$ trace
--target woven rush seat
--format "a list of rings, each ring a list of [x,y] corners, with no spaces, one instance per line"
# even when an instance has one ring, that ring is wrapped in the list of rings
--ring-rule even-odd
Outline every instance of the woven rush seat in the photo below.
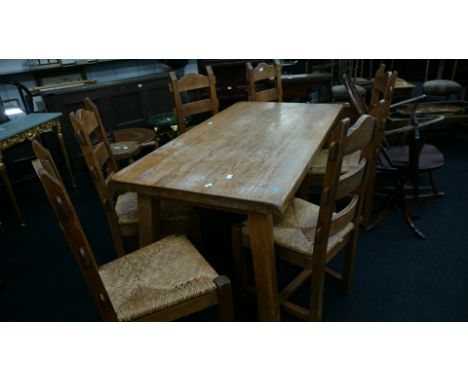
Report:
[[[271,235],[264,244],[252,241],[252,245],[271,245],[270,240],[274,243],[275,258],[293,265],[302,269],[278,292],[279,305],[288,313],[309,321],[321,321],[326,272],[339,280],[345,293],[350,293],[352,281],[352,271],[355,260],[362,202],[361,198],[365,191],[370,159],[374,151],[375,118],[368,115],[362,115],[351,128],[349,118],[342,119],[331,132],[329,139],[329,155],[319,206],[299,198],[292,199],[285,213],[280,216],[273,216]],[[234,225],[232,229],[232,243],[234,262],[238,274],[237,279],[246,289],[250,289],[250,281],[244,269],[248,265],[242,257],[245,249],[250,247],[249,232],[251,228],[248,224],[243,226]],[[353,153],[357,151],[362,153],[358,166],[352,171],[341,175],[344,153]],[[308,294],[309,300],[307,304],[299,303],[293,296],[306,283],[311,283]],[[343,250],[342,271],[326,266]]]
[[[462,88],[460,84],[454,81],[442,79],[433,80],[427,81],[423,84],[423,91],[428,94],[435,95],[444,95],[461,92]]]
[[[328,156],[328,149],[320,150],[309,169],[309,173],[312,175],[323,175],[325,174]],[[357,151],[357,152],[352,153],[343,157],[342,173],[347,173],[345,172],[351,171],[356,168],[359,162],[361,153]]]
[[[109,185],[112,175],[120,170],[115,159],[125,159],[130,152],[135,155],[144,147],[149,147],[157,145],[154,141],[155,133],[152,129],[145,128],[131,129],[133,131],[114,132],[114,136],[121,139],[112,144],[108,141],[106,132],[102,124],[98,109],[88,97],[83,101],[89,110],[79,109],[75,112],[70,113],[70,118],[76,136],[100,199],[103,206],[117,252],[122,257],[126,252],[121,236],[137,236],[139,229],[138,204],[138,198],[136,193],[129,193],[115,197],[114,192],[109,189]],[[201,236],[197,216],[190,207],[164,202],[161,206],[160,216],[163,223],[161,228],[164,234],[185,233],[201,247]],[[116,199],[116,205],[112,202]]]
[[[133,192],[127,192],[127,193],[119,195],[116,202],[115,208],[118,219],[120,225],[134,225],[138,224],[138,204],[137,193]],[[190,206],[176,202],[161,200],[161,221],[180,221],[187,220],[188,216],[194,214],[193,208]]]
[[[118,259],[99,266],[68,194],[50,152],[37,141],[32,141],[32,147],[37,157],[32,164],[42,184],[70,248],[102,317],[106,321],[170,321],[178,319],[216,305],[218,316],[221,320],[233,320],[233,314],[231,284],[226,276],[218,275],[186,237],[173,235],[130,253],[118,253]],[[112,203],[106,201],[105,208],[115,213]]]
[[[213,292],[216,288],[214,281],[218,274],[195,249],[188,239],[183,236],[169,236],[155,243],[99,267],[99,273],[113,306],[120,321],[131,321],[176,305],[184,301]]]
[[[299,198],[294,198],[286,212],[282,215],[274,218],[273,234],[275,243],[280,246],[303,254],[312,256],[314,243],[315,233],[320,207],[319,206]],[[334,248],[353,229],[354,225],[350,222],[347,226],[328,239],[328,251]],[[248,242],[248,227],[244,224],[241,230],[244,242]]]

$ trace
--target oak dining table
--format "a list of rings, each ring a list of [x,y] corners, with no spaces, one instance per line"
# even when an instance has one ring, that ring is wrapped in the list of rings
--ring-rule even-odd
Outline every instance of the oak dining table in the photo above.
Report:
[[[139,239],[141,247],[158,239],[160,234],[160,199],[167,199],[207,208],[231,211],[246,215],[250,238],[257,295],[258,319],[262,321],[280,321],[280,312],[277,288],[273,232],[273,215],[284,213],[305,177],[316,153],[320,150],[329,132],[340,118],[343,108],[341,104],[277,103],[268,102],[238,102],[208,119],[165,145],[152,152],[113,175],[110,184],[112,190],[118,192],[132,191],[138,193],[139,227]]]

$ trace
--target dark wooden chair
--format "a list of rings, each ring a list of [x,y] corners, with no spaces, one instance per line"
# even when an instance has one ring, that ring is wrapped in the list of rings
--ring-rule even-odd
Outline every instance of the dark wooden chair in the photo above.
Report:
[[[105,213],[118,254],[124,255],[124,247],[121,236],[135,236],[138,232],[138,205],[137,194],[133,192],[125,193],[117,196],[115,206],[113,202],[114,196],[110,192],[107,186],[110,178],[118,169],[116,162],[110,148],[104,128],[98,121],[97,115],[92,111],[80,109],[75,112],[71,112],[69,116],[79,144]],[[163,202],[162,207],[162,213],[161,217],[163,233],[189,233],[190,238],[201,248],[201,237],[200,228],[197,216],[192,207],[173,202]]]
[[[113,157],[117,160],[130,159],[131,162],[135,157],[139,155],[143,148],[147,147],[151,147],[155,148],[156,146],[155,140],[156,136],[155,132],[150,129],[144,128],[124,128],[126,129],[121,129],[111,132],[115,142],[111,142],[107,141]],[[98,108],[94,102],[88,97],[84,97],[84,105],[86,110],[94,112],[97,120],[103,131],[107,134],[109,133],[106,129],[104,125]]]
[[[283,102],[283,96],[281,74],[281,66],[279,60],[275,59],[272,64],[262,63],[256,64],[255,69],[250,62],[246,63],[246,76],[248,91],[248,97],[249,101],[266,102],[272,101]],[[262,87],[257,85],[262,84]]]
[[[424,98],[424,95],[390,105],[397,76],[396,70],[391,75],[376,75],[380,89],[385,89],[383,93],[377,87],[371,99],[370,109],[374,107],[376,101],[383,96],[386,104],[379,133],[381,146],[378,165],[373,168],[382,173],[391,173],[396,175],[396,183],[387,196],[387,200],[384,210],[374,222],[370,224],[372,203],[375,192],[375,175],[370,177],[363,214],[363,225],[365,229],[370,229],[383,220],[393,205],[399,206],[403,212],[407,223],[419,237],[424,238],[423,234],[417,229],[413,222],[414,215],[410,212],[407,203],[408,198],[405,194],[404,189],[408,180],[412,184],[413,198],[442,196],[444,194],[439,192],[433,172],[444,165],[444,156],[435,146],[424,143],[421,135],[423,128],[443,120],[443,117],[438,117],[420,124],[418,123],[416,115],[417,101],[414,106],[411,122],[409,126],[391,130],[385,130],[385,123],[391,108],[410,102],[414,102]],[[368,109],[351,81],[345,75],[344,80],[349,96],[350,102],[357,115],[367,113]],[[428,194],[420,194],[419,175],[423,172],[427,172],[430,178],[432,193]],[[391,144],[388,140],[401,135],[405,136],[404,144]],[[382,86],[386,77],[386,85]]]
[[[233,313],[230,280],[225,276],[219,276],[185,236],[170,236],[136,251],[102,265],[98,265],[66,190],[57,172],[52,158],[46,149],[41,148],[39,143],[35,141],[35,151],[41,152],[40,158],[33,161],[34,168],[46,192],[48,198],[56,214],[69,245],[84,277],[104,321],[160,321],[175,320],[212,306],[217,305],[220,320],[232,321]]]
[[[178,79],[175,72],[170,72],[170,78],[169,89],[174,98],[174,113],[176,116],[178,128],[178,135],[185,133],[190,125],[186,122],[188,117],[199,116],[204,113],[209,113],[213,115],[217,114],[219,110],[219,103],[216,91],[216,79],[213,73],[211,66],[206,66],[207,76],[196,73],[189,73]]]
[[[299,275],[280,292],[279,297],[281,306],[286,311],[307,320],[321,320],[323,300],[324,280],[326,271],[342,281],[344,292],[349,293],[351,289],[352,275],[359,230],[360,211],[368,173],[368,164],[374,150],[373,144],[375,125],[375,119],[371,116],[363,116],[349,129],[350,121],[347,117],[332,131],[323,189],[319,206],[299,198],[294,198],[285,214],[274,218],[273,234],[275,243],[275,253],[278,258],[297,266],[303,268]],[[242,269],[242,249],[250,246],[248,226],[234,226],[232,230],[233,250],[239,280],[244,279],[245,270]],[[310,280],[310,309],[295,305],[289,298],[308,280]],[[343,157],[357,151],[361,153],[361,160],[353,171],[342,174]],[[345,260],[342,274],[325,267],[341,250],[345,250]]]
[[[367,106],[358,89],[349,79],[347,74],[343,74],[343,85],[348,94],[348,100],[350,100],[352,106],[350,115],[353,121],[357,120],[361,115],[368,114],[372,115],[376,120],[377,125],[374,145],[376,148],[376,154],[370,159],[369,168],[370,166],[369,186],[373,191],[375,179],[375,171],[377,164],[379,152],[383,138],[384,123],[391,103],[391,96],[387,89],[391,84],[395,85],[396,75],[385,71],[385,65],[380,65],[373,80],[373,85],[370,96],[369,106]],[[303,186],[304,190],[303,198],[307,199],[308,195],[309,183],[314,183],[321,184],[326,170],[328,155],[328,150],[325,148],[319,152],[310,169],[309,176]],[[343,159],[342,169],[343,173],[353,170],[359,162],[360,158],[359,153],[356,152],[349,155],[345,155]],[[365,202],[363,207],[365,212],[363,216],[367,216],[367,202]],[[366,217],[362,223],[366,224]]]

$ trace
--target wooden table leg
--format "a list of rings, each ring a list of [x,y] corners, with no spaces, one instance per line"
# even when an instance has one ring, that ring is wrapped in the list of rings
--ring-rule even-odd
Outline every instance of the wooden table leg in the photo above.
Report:
[[[3,156],[0,150],[0,176],[2,179],[9,197],[14,208],[15,213],[17,217],[17,219],[21,227],[25,229],[26,225],[16,200],[16,198],[12,188],[11,185],[6,169],[5,165],[3,162]]]
[[[139,242],[141,248],[154,242],[160,238],[160,200],[147,195],[138,194],[138,205],[139,227]]]
[[[69,158],[68,152],[64,139],[60,122],[57,121],[55,127],[54,127],[57,137],[65,162],[68,171],[71,179],[73,188],[77,188],[76,180],[73,172]]]
[[[280,321],[280,313],[277,284],[273,232],[273,220],[271,214],[253,213],[249,213],[248,218],[248,225],[253,262],[257,294],[258,314],[259,321]]]

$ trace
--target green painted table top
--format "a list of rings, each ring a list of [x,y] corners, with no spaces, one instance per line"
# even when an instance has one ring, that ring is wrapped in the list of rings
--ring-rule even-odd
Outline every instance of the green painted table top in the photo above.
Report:
[[[56,119],[61,116],[61,113],[32,113],[19,118],[0,124],[0,142],[8,139],[14,136],[25,132],[33,128]]]

